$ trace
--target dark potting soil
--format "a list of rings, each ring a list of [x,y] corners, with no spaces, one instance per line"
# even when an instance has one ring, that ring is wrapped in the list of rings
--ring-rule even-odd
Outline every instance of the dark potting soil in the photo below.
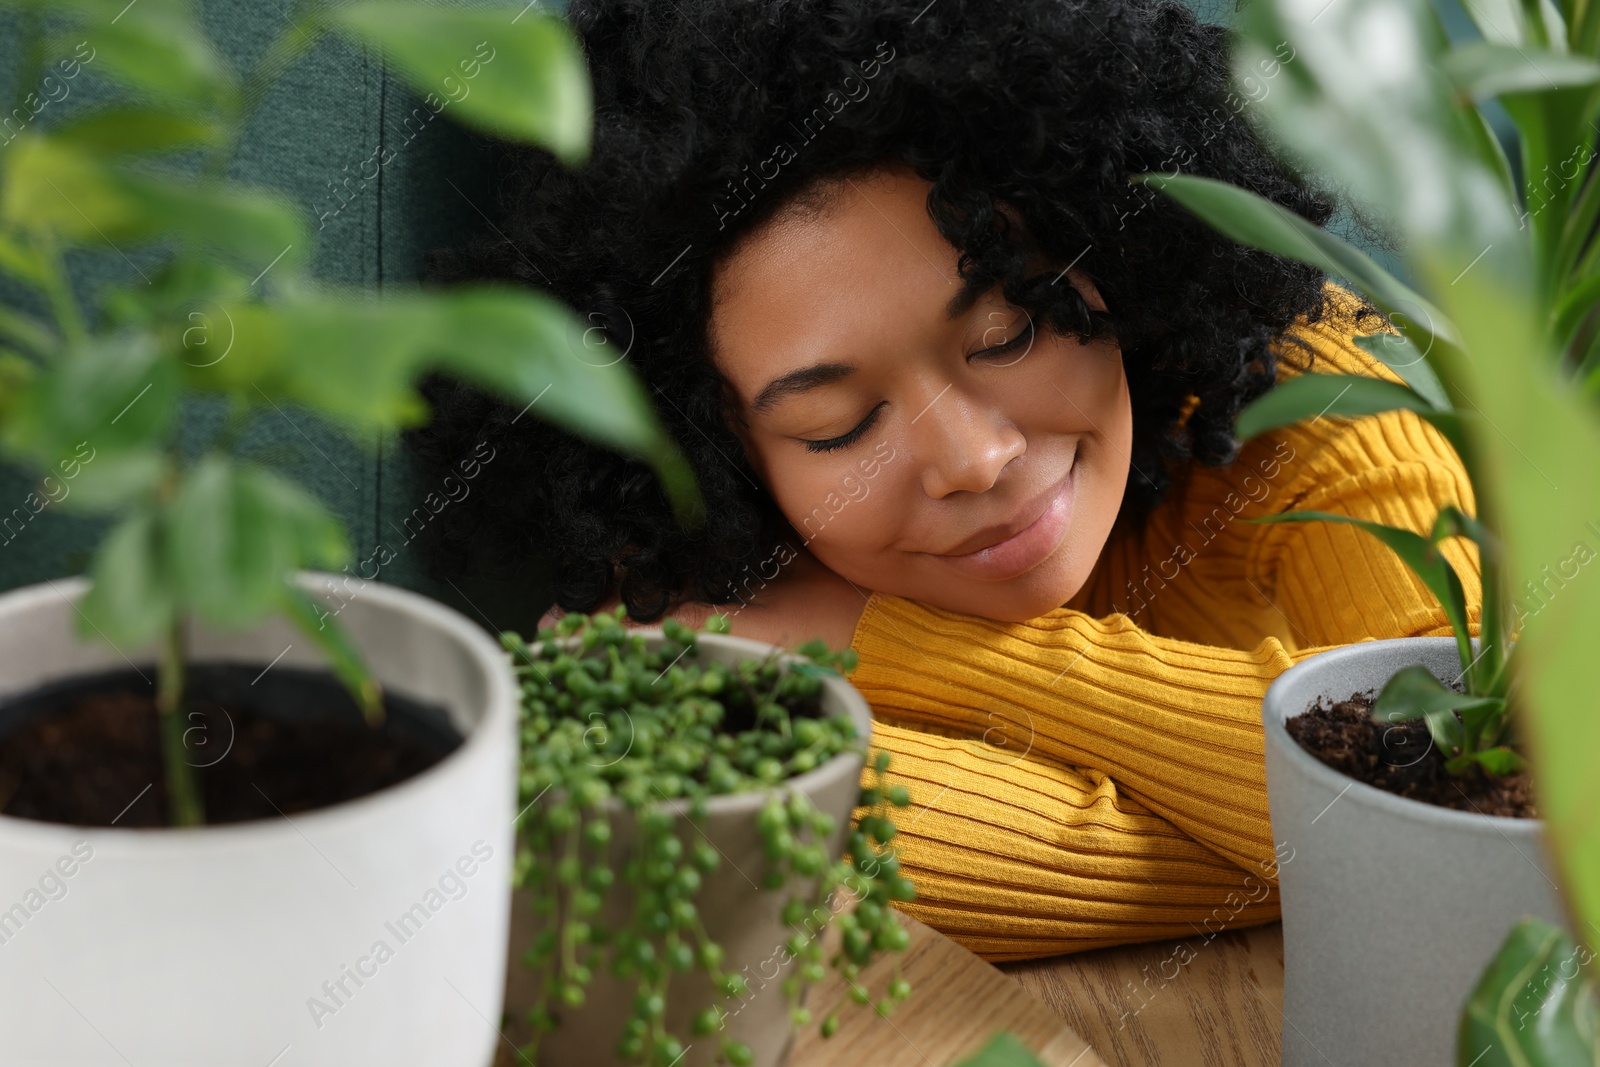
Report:
[[[1373,695],[1351,694],[1350,699],[1334,703],[1331,708],[1318,706],[1284,721],[1287,732],[1306,751],[1325,764],[1364,783],[1401,796],[1444,807],[1493,816],[1538,817],[1532,785],[1527,770],[1500,777],[1485,774],[1479,766],[1458,777],[1445,771],[1446,756],[1440,752],[1422,718],[1391,724],[1372,719]]]
[[[408,779],[443,759],[464,740],[443,708],[384,691],[384,725],[369,728],[349,692],[328,673],[266,664],[193,664],[186,668],[184,709],[186,761],[198,769],[206,824],[279,818],[357,798]],[[155,695],[156,667],[140,666],[143,676],[131,669],[79,676],[45,686],[0,704],[0,814],[85,826],[164,827],[170,824]]]

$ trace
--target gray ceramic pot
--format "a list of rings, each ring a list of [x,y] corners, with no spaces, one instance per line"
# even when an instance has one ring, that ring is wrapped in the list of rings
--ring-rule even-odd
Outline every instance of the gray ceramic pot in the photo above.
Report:
[[[1315,705],[1379,692],[1392,673],[1420,662],[1447,684],[1460,675],[1460,662],[1453,637],[1426,637],[1360,642],[1304,660],[1273,680],[1264,700],[1265,755],[1271,822],[1279,856],[1285,963],[1282,1062],[1286,1067],[1443,1066],[1454,1062],[1456,1030],[1465,1001],[1517,918],[1529,913],[1566,926],[1544,845],[1542,820],[1483,816],[1410,800],[1357,781],[1319,762],[1289,737],[1283,722]]]
[[[780,983],[797,968],[784,943],[797,931],[782,922],[781,909],[792,892],[810,898],[816,879],[796,880],[780,892],[759,888],[767,866],[755,820],[767,794],[751,792],[710,798],[703,836],[687,818],[688,803],[681,800],[662,803],[663,809],[679,817],[677,835],[687,849],[707,839],[721,852],[722,863],[705,878],[694,901],[708,936],[724,948],[723,972],[743,975],[749,990],[742,998],[724,998],[700,968],[672,975],[667,992],[666,1025],[687,1047],[677,1067],[699,1067],[715,1060],[723,1035],[748,1044],[754,1054],[753,1067],[782,1067],[793,1046],[788,1004]],[[603,966],[594,969],[584,1006],[574,1011],[553,1004],[561,1019],[560,1029],[541,1040],[538,1062],[566,1067],[619,1067],[626,1062],[613,1053],[636,995],[634,981],[617,979]],[[829,856],[841,856],[858,795],[864,762],[855,752],[845,752],[812,771],[783,782],[777,789],[806,794],[817,809],[834,817],[836,830],[826,843]],[[526,1040],[525,1014],[539,992],[538,979],[521,961],[545,922],[532,913],[529,893],[518,889],[513,897],[506,1008],[510,1016],[509,1037]],[[619,882],[623,861],[637,835],[631,813],[614,797],[606,803],[612,830],[612,867],[619,877],[596,921],[612,929],[633,909],[633,894]],[[823,715],[848,714],[864,742],[870,740],[872,722],[868,703],[846,680],[829,676],[823,684]],[[697,640],[709,658],[724,662],[766,657],[775,646],[727,635],[701,634]],[[692,1037],[692,1016],[715,1004],[729,1014],[723,1031],[701,1038]],[[849,894],[841,887],[833,901],[800,931],[820,938],[835,909],[842,910]],[[639,629],[652,649],[663,641],[659,629]]]

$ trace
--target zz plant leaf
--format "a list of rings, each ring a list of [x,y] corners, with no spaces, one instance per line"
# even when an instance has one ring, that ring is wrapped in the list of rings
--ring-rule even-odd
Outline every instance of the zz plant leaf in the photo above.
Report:
[[[1600,999],[1589,966],[1595,954],[1554,925],[1532,916],[1523,918],[1512,928],[1468,999],[1458,1027],[1455,1060],[1457,1067],[1553,1067],[1600,1062]]]

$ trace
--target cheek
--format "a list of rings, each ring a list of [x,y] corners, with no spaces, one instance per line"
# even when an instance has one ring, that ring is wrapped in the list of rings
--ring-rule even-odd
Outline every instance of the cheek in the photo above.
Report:
[[[804,454],[779,458],[767,456],[768,489],[807,549],[829,555],[839,561],[865,557],[892,538],[892,531],[885,529],[892,517],[890,486],[894,464],[880,465],[872,476],[862,474],[862,458],[871,456],[874,442],[870,437],[833,456]]]

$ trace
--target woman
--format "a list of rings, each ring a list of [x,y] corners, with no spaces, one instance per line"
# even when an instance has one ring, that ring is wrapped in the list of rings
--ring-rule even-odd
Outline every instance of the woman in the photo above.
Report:
[[[1305,423],[1240,444],[1231,431],[1241,406],[1306,367],[1396,377],[1350,339],[1385,325],[1375,310],[1310,268],[1233,244],[1127,176],[1176,168],[1245,185],[1320,225],[1332,218],[1336,200],[1268,154],[1226,81],[1225,35],[1170,0],[651,2],[575,0],[567,16],[584,44],[597,96],[592,162],[570,173],[541,151],[513,152],[498,238],[438,259],[440,280],[515,279],[552,292],[583,313],[653,389],[660,416],[693,465],[712,519],[700,532],[680,530],[649,470],[449,382],[432,385],[436,416],[417,447],[447,463],[488,435],[507,452],[434,550],[440,574],[460,573],[479,549],[491,563],[544,554],[553,566],[557,614],[623,604],[639,624],[728,612],[733,633],[792,646],[815,635],[859,653],[853,681],[874,708],[874,739],[912,795],[895,847],[920,896],[903,909],[995,961],[1223,930],[1277,918],[1276,873],[1295,843],[1272,841],[1265,796],[1259,701],[1275,675],[1322,648],[1366,639],[1449,632],[1437,603],[1384,546],[1350,525],[1247,522],[1285,510],[1323,509],[1426,529],[1442,503],[1473,504],[1463,469],[1440,435],[1409,412]],[[1446,546],[1478,615],[1477,557],[1457,540]],[[1245,86],[1256,100],[1281,72],[1274,62]]]

